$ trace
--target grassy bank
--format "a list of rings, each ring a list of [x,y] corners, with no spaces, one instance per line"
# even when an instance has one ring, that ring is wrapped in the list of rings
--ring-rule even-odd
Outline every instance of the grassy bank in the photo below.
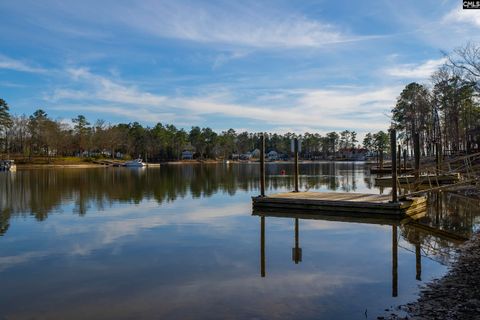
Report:
[[[56,167],[68,167],[79,168],[98,167],[102,167],[102,164],[95,163],[95,159],[90,158],[72,157],[58,157],[52,158],[41,157],[21,158],[14,158],[15,162],[18,168],[33,168]]]

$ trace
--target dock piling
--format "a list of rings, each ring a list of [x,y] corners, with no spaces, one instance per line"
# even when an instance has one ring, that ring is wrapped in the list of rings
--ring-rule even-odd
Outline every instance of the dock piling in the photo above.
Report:
[[[379,166],[382,171],[383,167],[383,149],[379,149],[379,156],[378,154],[379,160]]]
[[[391,162],[392,174],[392,202],[394,203],[398,202],[397,185],[397,152],[396,147],[397,149],[396,138],[396,130],[391,128],[390,132],[391,152],[391,158],[392,164]]]
[[[295,181],[294,182],[295,190],[293,191],[298,192],[299,192],[299,168],[298,159],[299,143],[298,138],[295,138],[294,141],[294,167],[295,165],[294,172],[294,177]]]
[[[415,168],[415,179],[418,179],[420,174],[420,141],[419,134],[418,132],[414,134],[414,148]]]
[[[401,146],[402,145],[398,144],[397,149],[397,167],[398,167],[397,171],[400,175],[402,173],[401,166]]]
[[[261,197],[265,197],[265,134],[263,133],[261,134],[260,149],[260,183],[261,193]]]

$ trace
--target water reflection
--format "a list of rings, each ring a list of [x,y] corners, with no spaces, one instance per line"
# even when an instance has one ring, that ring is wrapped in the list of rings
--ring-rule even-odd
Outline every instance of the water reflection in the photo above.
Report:
[[[0,173],[0,227],[4,236],[0,238],[0,276],[2,283],[0,294],[0,318],[92,319],[97,318],[196,318],[359,319],[368,307],[370,315],[379,313],[392,304],[406,302],[416,296],[419,280],[427,281],[444,273],[446,264],[454,258],[453,250],[479,226],[478,206],[462,198],[441,194],[432,198],[428,213],[414,223],[396,223],[382,221],[375,217],[343,220],[328,215],[319,220],[313,220],[301,215],[281,219],[282,215],[251,217],[251,196],[258,194],[258,165],[227,165],[164,166],[158,169],[136,170],[112,169],[19,171],[14,175]],[[360,163],[320,163],[301,166],[301,188],[379,193]],[[268,164],[267,193],[293,190],[292,167],[285,164]]]
[[[448,194],[436,193],[438,194],[430,194],[430,204],[428,211],[414,217],[399,219],[387,216],[381,217],[377,215],[365,215],[342,213],[317,212],[313,214],[307,210],[303,211],[284,211],[273,209],[254,210],[253,215],[260,216],[260,225],[261,277],[265,277],[266,271],[266,255],[265,218],[273,219],[288,218],[294,222],[294,248],[292,248],[292,259],[296,265],[302,261],[302,249],[299,245],[299,219],[334,221],[344,223],[358,223],[376,225],[391,225],[391,251],[392,283],[391,287],[392,297],[398,297],[398,251],[399,247],[405,250],[415,252],[415,277],[416,281],[422,281],[422,256],[444,265],[451,263],[455,258],[455,250],[461,244],[468,239],[474,229],[479,225],[475,223],[480,214],[478,209],[471,200]],[[468,204],[461,205],[458,201],[467,201]],[[454,199],[450,206],[447,201]],[[399,228],[401,240],[399,242]]]
[[[73,212],[81,216],[85,215],[91,207],[97,210],[113,203],[132,203],[137,204],[144,200],[154,200],[159,204],[172,202],[179,198],[206,198],[220,192],[233,196],[238,191],[253,192],[259,188],[258,165],[253,164],[235,165],[177,165],[165,166],[159,169],[135,170],[118,168],[79,170],[33,170],[10,173],[4,172],[0,173],[0,236],[7,232],[11,224],[11,217],[17,215],[23,216],[32,215],[39,221],[45,220],[50,213],[61,208],[64,203],[74,203]],[[417,231],[410,233],[411,226],[400,226],[400,234],[411,243],[428,243],[428,253],[444,265],[453,259],[455,247],[449,240],[441,237],[444,231],[458,236],[460,241],[470,237],[480,223],[479,202],[450,193],[431,193],[429,197],[428,213],[417,222],[424,227],[431,227],[426,231],[438,230],[437,237],[433,240],[431,234]],[[368,191],[374,193],[383,193],[386,189],[373,187],[374,176],[366,174],[363,164],[344,162],[338,163],[327,162],[301,165],[300,187],[304,190]],[[268,192],[293,189],[293,178],[289,173],[293,172],[293,166],[289,164],[271,164],[266,166],[267,178],[266,182]],[[301,250],[297,243],[292,250],[292,257],[297,263],[301,261]],[[298,237],[298,220],[295,224],[295,233]]]
[[[274,217],[291,218],[294,222],[294,241],[295,245],[292,249],[292,259],[296,265],[297,264],[302,261],[302,248],[299,247],[299,220],[298,216],[308,219],[322,220],[323,217],[331,221],[339,221],[344,222],[348,221],[348,217],[344,217],[341,219],[337,219],[335,215],[328,216],[324,216],[317,214],[313,215],[305,214],[286,213],[278,214],[279,213],[274,211],[268,212],[261,212],[255,211],[254,215],[260,216],[260,250],[261,264],[260,271],[261,277],[266,277],[266,254],[265,256],[266,248],[265,229],[266,217]],[[392,238],[391,242],[392,266],[392,297],[397,297],[398,293],[398,225],[403,224],[400,220],[398,221],[387,219],[385,220],[379,220],[375,221],[375,224],[392,224]],[[416,260],[417,280],[421,280],[419,275],[421,274],[421,258],[420,251],[416,251]],[[418,242],[416,244],[420,249],[420,243]],[[359,221],[354,218],[350,221]]]
[[[292,260],[297,264],[302,261],[302,250],[299,246],[299,219],[297,218],[295,218],[295,246],[296,247],[292,248]]]
[[[0,235],[4,235],[10,225],[10,216],[31,214],[39,221],[45,220],[50,213],[60,208],[63,203],[73,201],[74,205],[73,212],[81,216],[86,214],[90,207],[96,209],[116,202],[139,203],[143,200],[154,200],[160,204],[189,196],[196,198],[210,197],[219,192],[234,196],[237,191],[250,191],[259,189],[259,167],[255,164],[211,165],[173,165],[144,170],[120,168],[92,169],[64,169],[19,171],[15,173],[0,172]],[[357,190],[357,180],[363,176],[363,166],[352,163],[328,163],[303,164],[299,167],[301,171],[300,184],[302,189],[316,189],[353,191]],[[266,183],[267,191],[272,192],[279,189],[293,189],[293,178],[289,173],[293,172],[293,166],[289,164],[273,164],[266,167],[268,177]],[[279,175],[284,170],[287,175]]]
[[[397,229],[397,225],[393,225],[392,228],[392,297],[397,297],[398,295],[398,246]]]

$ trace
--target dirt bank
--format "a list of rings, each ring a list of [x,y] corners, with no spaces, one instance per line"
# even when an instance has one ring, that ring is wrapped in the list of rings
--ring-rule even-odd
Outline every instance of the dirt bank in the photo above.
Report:
[[[91,163],[81,163],[77,164],[23,164],[17,165],[17,169],[19,170],[36,169],[57,168],[103,168],[107,166],[98,164]]]
[[[478,232],[472,238],[461,247],[458,258],[445,277],[429,284],[421,291],[419,299],[415,302],[400,306],[398,309],[407,313],[407,317],[397,316],[398,312],[393,311],[388,317],[378,317],[378,319],[480,319],[480,232]]]

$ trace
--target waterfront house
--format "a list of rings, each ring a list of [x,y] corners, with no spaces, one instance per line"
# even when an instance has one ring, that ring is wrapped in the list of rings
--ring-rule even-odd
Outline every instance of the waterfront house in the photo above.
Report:
[[[193,158],[194,153],[193,152],[188,150],[184,150],[181,155],[181,159],[184,160],[192,160]]]
[[[365,161],[367,157],[368,153],[368,150],[364,148],[343,148],[338,151],[338,157],[345,160],[358,161]]]
[[[268,161],[274,161],[278,160],[278,153],[275,151],[273,150],[267,153],[267,157]]]

